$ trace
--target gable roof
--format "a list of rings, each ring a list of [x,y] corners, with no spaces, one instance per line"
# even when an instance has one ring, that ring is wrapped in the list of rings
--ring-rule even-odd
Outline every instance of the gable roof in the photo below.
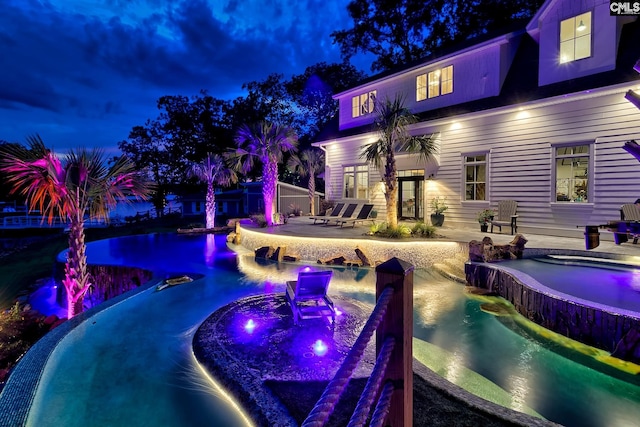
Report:
[[[640,17],[631,22],[627,23],[622,27],[616,60],[616,67],[612,70],[548,85],[542,87],[538,86],[539,46],[537,41],[529,34],[525,32],[521,34],[521,39],[515,56],[499,95],[419,113],[417,115],[421,121],[431,120],[508,106],[567,94],[576,93],[633,81],[640,81],[640,75],[633,70],[634,65],[640,57]],[[374,125],[370,124],[339,130],[339,122],[337,117],[320,132],[315,140],[317,142],[346,137],[374,131]],[[558,0],[548,0],[544,6],[550,6]]]

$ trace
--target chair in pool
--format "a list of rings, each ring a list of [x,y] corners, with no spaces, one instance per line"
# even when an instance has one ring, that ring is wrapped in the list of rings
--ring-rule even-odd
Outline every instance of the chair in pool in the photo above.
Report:
[[[364,204],[358,214],[355,218],[345,219],[340,219],[336,221],[341,227],[346,224],[351,224],[354,228],[356,223],[360,222],[371,221],[375,220],[368,218],[373,208],[374,204]]]
[[[322,215],[311,217],[309,218],[314,220],[314,224],[316,224],[318,220],[319,221],[323,221],[323,223],[328,220],[339,218],[340,214],[341,211],[344,206],[344,203],[338,203],[329,214]]]
[[[350,219],[355,211],[358,205],[358,204],[353,203],[355,204],[349,204],[345,209],[342,215],[336,218],[330,218],[326,220],[325,219],[324,225],[329,225],[330,222],[333,222],[333,220],[336,220],[336,226],[340,220],[343,219]]]
[[[511,226],[511,234],[514,235],[517,230],[517,221],[518,215],[516,214],[517,208],[517,201],[513,200],[502,200],[498,202],[497,218],[490,220],[491,228],[491,234],[494,230],[494,225],[500,228],[500,232],[502,232],[502,226]]]
[[[640,222],[640,205],[633,203],[628,204],[623,204],[620,210],[621,216],[621,220],[632,223],[635,222],[635,223]],[[638,239],[640,235],[632,232],[628,234],[630,234],[633,239],[633,244],[637,244]],[[636,230],[638,227],[625,227],[629,230]]]
[[[287,281],[285,297],[289,304],[293,313],[294,324],[298,325],[301,320],[313,318],[331,317],[332,321],[332,327],[335,326],[335,311],[334,304],[327,294],[327,290],[332,276],[332,271],[300,271],[296,281]]]

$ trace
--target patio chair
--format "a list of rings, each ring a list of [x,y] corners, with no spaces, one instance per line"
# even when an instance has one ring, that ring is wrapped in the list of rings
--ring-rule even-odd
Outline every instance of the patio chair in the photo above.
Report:
[[[358,215],[354,218],[346,219],[340,219],[335,221],[341,227],[346,224],[351,224],[354,228],[356,223],[360,222],[371,221],[375,220],[368,218],[374,206],[373,204],[364,204],[361,209]]]
[[[621,216],[621,220],[630,223],[636,223],[640,222],[640,206],[634,202],[629,204],[623,204],[620,210]],[[637,244],[638,239],[640,235],[634,232],[637,228],[637,226],[632,226],[631,224],[627,224],[623,226],[628,232],[628,233],[633,239],[633,244]],[[617,238],[615,243],[619,243]]]
[[[332,218],[328,218],[324,220],[324,225],[327,225],[334,220],[347,219],[351,218],[358,205],[358,204],[353,203],[355,204],[349,204],[345,209],[342,215],[336,218],[336,217]],[[337,221],[336,224],[337,226]]]
[[[494,225],[500,228],[500,232],[502,232],[502,226],[511,226],[511,234],[514,235],[517,230],[517,221],[518,215],[516,214],[517,208],[517,201],[513,200],[502,200],[498,202],[497,218],[490,220],[491,228],[491,233],[493,233]]]
[[[327,290],[332,276],[332,271],[302,271],[298,273],[298,277],[296,281],[286,281],[287,286],[285,295],[293,313],[294,324],[298,325],[301,320],[313,318],[331,317],[331,321],[332,327],[335,326],[335,311],[334,304],[327,294]]]
[[[318,221],[322,221],[324,222],[329,219],[329,220],[332,219],[339,218],[340,214],[341,211],[345,204],[343,203],[338,203],[332,210],[329,214],[321,215],[309,218],[314,220],[314,226]]]

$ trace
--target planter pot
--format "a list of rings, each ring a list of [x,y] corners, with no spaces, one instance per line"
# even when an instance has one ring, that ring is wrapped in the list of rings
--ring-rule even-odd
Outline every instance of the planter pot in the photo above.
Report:
[[[488,226],[487,224],[483,224],[481,225],[480,226],[481,232],[487,232],[488,230]]]
[[[431,224],[434,226],[442,226],[444,221],[444,215],[442,214],[431,214],[430,218],[431,220]]]

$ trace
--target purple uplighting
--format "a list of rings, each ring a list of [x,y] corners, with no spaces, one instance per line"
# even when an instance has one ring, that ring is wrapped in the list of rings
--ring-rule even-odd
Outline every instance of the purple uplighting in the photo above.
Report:
[[[327,353],[328,349],[327,345],[321,340],[317,340],[313,345],[313,349],[314,353],[318,356],[323,356]]]

